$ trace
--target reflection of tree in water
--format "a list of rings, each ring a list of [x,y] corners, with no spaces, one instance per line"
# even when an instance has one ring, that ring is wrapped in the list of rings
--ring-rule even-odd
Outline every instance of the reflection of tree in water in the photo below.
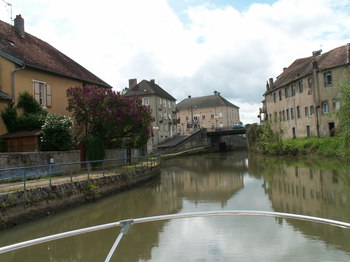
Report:
[[[272,203],[274,211],[307,215],[350,222],[350,177],[347,172],[350,166],[339,160],[327,159],[314,159],[310,158],[306,159],[257,156],[251,155],[249,159],[249,167],[255,170],[260,170],[260,175],[264,177],[264,185],[265,191]],[[329,244],[337,246],[343,250],[350,253],[350,245],[349,247],[350,234],[349,230],[342,229],[315,223],[304,222],[293,220],[288,220],[288,223],[305,235],[313,238],[320,239]]]
[[[12,243],[65,231],[95,225],[117,221],[125,219],[159,215],[163,214],[176,213],[181,209],[182,202],[173,192],[172,184],[160,184],[160,177],[147,185],[87,204],[51,217],[46,218],[47,222],[37,221],[31,224],[26,224],[17,229],[12,229],[1,236],[1,246]],[[90,233],[28,248],[6,254],[6,256],[0,255],[0,261],[103,261],[112,245],[120,230],[119,226],[118,228],[106,230],[98,232]],[[124,236],[112,261],[137,261],[140,259],[149,259],[152,247],[158,244],[159,232],[161,232],[165,222],[156,222],[143,225],[135,225],[131,227],[128,234]],[[37,223],[40,227],[35,226]],[[127,260],[123,259],[125,256]]]

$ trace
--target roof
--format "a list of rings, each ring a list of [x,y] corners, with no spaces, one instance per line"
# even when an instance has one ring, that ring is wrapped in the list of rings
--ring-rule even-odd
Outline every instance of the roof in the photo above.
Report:
[[[224,98],[218,94],[214,95],[205,96],[199,97],[187,98],[183,100],[178,104],[177,103],[177,107],[179,110],[184,109],[189,109],[190,107],[203,108],[215,107],[226,106],[234,107],[239,109],[240,108],[231,103]]]
[[[173,97],[158,85],[152,80],[153,81],[142,80],[142,81],[133,87],[129,88],[129,89],[126,94],[128,96],[138,96],[155,95],[169,100],[176,101],[177,100]]]
[[[293,62],[289,67],[285,69],[283,73],[277,77],[277,79],[274,84],[274,88],[281,87],[287,85],[296,80],[304,77],[311,74],[313,69],[313,62],[316,61],[318,65],[318,68],[322,68],[323,70],[341,66],[347,64],[347,45],[344,45],[337,48],[331,50],[321,55],[317,56],[312,56],[298,59]]]
[[[4,134],[0,136],[1,139],[21,138],[28,137],[37,136],[41,135],[42,131],[40,130],[34,130],[30,131],[23,131],[11,132]]]
[[[13,100],[12,97],[7,94],[8,93],[2,92],[0,89],[0,100],[6,101],[10,101],[11,102]]]
[[[96,85],[100,87],[104,87],[111,88],[111,86],[65,55],[49,44],[28,33],[25,34],[25,38],[21,37],[15,30],[13,26],[0,20],[0,56],[1,56],[19,65],[41,70],[66,77],[82,81],[92,85]]]

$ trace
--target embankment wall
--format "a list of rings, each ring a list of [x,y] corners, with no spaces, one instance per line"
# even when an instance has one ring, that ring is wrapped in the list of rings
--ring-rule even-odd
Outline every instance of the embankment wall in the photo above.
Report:
[[[49,187],[35,188],[23,191],[18,191],[0,195],[0,229],[4,229],[36,218],[48,215],[59,210],[93,200],[98,198],[104,196],[133,187],[139,184],[156,177],[160,172],[159,166],[155,166],[147,169],[133,171],[132,173],[125,173],[70,183],[56,185]]]

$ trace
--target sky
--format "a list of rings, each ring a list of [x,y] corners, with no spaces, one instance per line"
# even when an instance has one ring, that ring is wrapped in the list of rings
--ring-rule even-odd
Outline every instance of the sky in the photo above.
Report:
[[[5,3],[12,4],[12,19],[19,13],[25,19],[25,31],[47,42],[111,85],[116,92],[128,86],[128,80],[134,78],[139,81],[153,79],[165,90],[180,102],[189,95],[193,97],[211,95],[216,90],[227,100],[240,107],[240,119],[245,124],[259,122],[257,117],[268,79],[275,78],[296,59],[311,56],[312,51],[321,49],[325,52],[350,42],[350,0],[146,0],[73,0],[0,0],[0,20],[11,23],[11,7]]]

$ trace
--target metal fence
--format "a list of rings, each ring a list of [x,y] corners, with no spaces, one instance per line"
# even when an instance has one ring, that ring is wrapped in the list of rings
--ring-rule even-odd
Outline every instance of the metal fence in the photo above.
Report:
[[[24,190],[35,187],[39,187],[85,180],[99,177],[119,174],[124,173],[128,174],[148,168],[157,166],[160,161],[160,155],[153,155],[151,156],[147,156],[127,158],[112,159],[93,161],[77,162],[56,164],[42,165],[24,167],[0,169],[0,193],[19,190]]]

